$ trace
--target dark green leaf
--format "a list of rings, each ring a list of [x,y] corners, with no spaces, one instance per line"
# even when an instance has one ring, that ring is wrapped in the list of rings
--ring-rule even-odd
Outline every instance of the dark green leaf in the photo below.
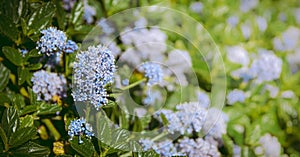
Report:
[[[37,106],[35,105],[30,105],[26,106],[18,113],[22,116],[29,113],[36,112],[37,110]]]
[[[32,157],[32,156],[37,157],[42,157],[47,156],[51,153],[50,152],[49,148],[48,148],[44,146],[42,146],[36,143],[32,142],[29,141],[29,142],[14,150],[13,150],[12,154],[13,156],[17,156]]]
[[[146,152],[139,152],[135,153],[134,157],[135,156],[140,157],[159,157],[159,155],[153,151],[148,151]]]
[[[65,25],[66,13],[63,7],[62,8],[63,4],[62,6],[62,1],[58,0],[55,0],[56,11],[56,15],[59,28],[62,30],[64,30]]]
[[[11,47],[6,46],[2,48],[3,53],[8,60],[14,64],[18,66],[21,66],[23,62],[23,59],[21,54],[18,50]]]
[[[28,70],[37,70],[41,69],[43,65],[40,63],[36,63],[38,64],[33,64],[28,66],[28,68],[27,66]]]
[[[24,67],[18,67],[18,85],[22,85],[26,80],[27,76],[29,72],[29,70]]]
[[[54,16],[55,12],[55,6],[51,3],[53,2],[49,2],[45,4],[37,9],[33,12],[28,20],[27,26],[29,31],[28,34],[29,35],[38,33],[39,31],[43,29],[51,22],[51,18]]]
[[[0,106],[4,105],[4,103],[10,103],[11,102],[9,97],[5,94],[4,93],[0,93]]]
[[[114,129],[112,132],[112,137],[111,144],[115,149],[115,146],[122,143],[126,143],[127,145],[127,142],[126,142],[128,139],[130,135],[131,134],[127,131],[129,130],[121,129],[117,128],[119,129]]]
[[[57,105],[58,104],[49,104],[42,102],[39,107],[37,113],[37,115],[43,115],[52,114],[56,114],[56,113],[61,111],[62,109],[62,107]]]
[[[84,11],[84,5],[83,1],[78,1],[75,5],[72,10],[71,17],[70,19],[72,24],[76,26],[79,25],[80,25],[80,23],[82,19]]]
[[[6,135],[2,127],[0,127],[0,136],[4,145],[7,145],[8,144],[8,140]]]
[[[24,127],[19,129],[11,135],[9,142],[9,144],[11,148],[14,148],[28,141],[36,135],[36,129],[33,127]]]
[[[18,33],[17,29],[18,31],[16,24],[14,24],[12,20],[8,16],[1,14],[0,15],[0,31],[5,35],[11,39],[12,41],[16,42],[18,39]]]
[[[112,139],[111,136],[111,128],[110,128],[108,120],[106,119],[106,115],[104,115],[104,113],[99,112],[97,115],[97,127],[98,137],[101,142],[105,144],[109,145]]]
[[[0,64],[0,91],[1,91],[5,88],[9,81],[9,78],[10,72],[1,62]]]
[[[33,127],[34,121],[34,119],[32,115],[26,115],[26,116],[20,119],[21,120],[20,124],[20,128],[31,127]]]
[[[9,138],[12,133],[16,131],[19,125],[19,119],[17,111],[14,107],[11,107],[7,108],[4,112],[2,116],[1,126],[5,132],[8,138]]]
[[[34,93],[33,92],[31,88],[29,87],[28,86],[28,91],[30,98],[30,104],[32,105],[36,105],[37,101],[37,95]]]
[[[26,60],[33,57],[41,57],[42,55],[42,53],[41,55],[37,49],[32,49],[32,50],[28,52],[25,56],[25,60]]]
[[[81,137],[81,141],[82,139],[83,143],[79,144],[79,139],[76,135],[72,140],[70,140],[71,147],[77,152],[81,155],[85,157],[89,157],[93,156],[93,155],[95,152],[94,146],[93,146],[92,142],[84,137]]]
[[[25,105],[25,101],[23,96],[19,94],[10,94],[10,97],[12,105],[17,109],[20,109],[24,107]]]

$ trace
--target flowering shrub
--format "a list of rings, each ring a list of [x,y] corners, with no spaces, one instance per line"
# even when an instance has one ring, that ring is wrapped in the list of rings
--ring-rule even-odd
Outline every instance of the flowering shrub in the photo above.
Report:
[[[166,157],[177,156],[198,157],[207,156],[264,156],[268,157],[291,156],[300,156],[300,114],[299,103],[300,87],[300,5],[298,1],[247,0],[165,1],[147,0],[149,1],[59,0],[48,1],[4,0],[0,2],[0,128],[0,156],[141,156],[145,157],[160,156]]]

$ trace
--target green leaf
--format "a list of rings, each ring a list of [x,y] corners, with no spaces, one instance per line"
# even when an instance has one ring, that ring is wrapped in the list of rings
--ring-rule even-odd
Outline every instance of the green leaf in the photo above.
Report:
[[[35,64],[32,64],[27,67],[29,71],[30,70],[38,70],[42,68],[43,64],[39,63]]]
[[[75,26],[80,25],[83,15],[84,11],[84,5],[83,1],[78,1],[73,8],[71,14],[70,22]]]
[[[10,138],[9,143],[10,147],[13,148],[23,144],[24,143],[28,141],[36,135],[36,133],[37,133],[35,128],[33,127],[24,127],[19,129],[15,132],[14,132]]]
[[[134,153],[134,156],[139,157],[159,157],[159,154],[158,154],[153,151],[147,151],[145,152],[138,152]]]
[[[34,156],[35,157],[42,157],[47,156],[51,153],[50,152],[49,148],[48,148],[44,146],[42,146],[36,143],[32,142],[31,143],[30,141],[25,144],[21,146],[14,150],[13,149],[12,155],[15,156],[19,156],[30,157]]]
[[[44,102],[42,102],[39,107],[37,113],[37,115],[41,115],[56,114],[58,111],[59,113],[62,109],[62,107],[57,105],[58,104],[48,104]]]
[[[27,76],[29,72],[29,70],[24,67],[19,67],[18,70],[18,85],[22,85],[26,80]]]
[[[42,53],[41,55],[37,49],[33,49],[27,53],[24,58],[24,60],[28,60],[30,58],[37,57],[41,57],[42,55]]]
[[[5,94],[4,93],[0,93],[0,106],[4,105],[4,103],[10,103],[11,101],[9,97]]]
[[[5,132],[8,138],[9,138],[11,134],[15,132],[19,126],[19,119],[17,111],[14,107],[11,107],[7,108],[4,112],[2,116],[1,126]]]
[[[20,66],[23,64],[23,59],[21,54],[18,50],[11,47],[6,46],[2,48],[3,53],[7,59],[15,65]]]
[[[25,102],[24,97],[20,94],[10,94],[10,99],[12,104],[16,109],[20,109],[24,107],[25,106]]]
[[[9,81],[10,70],[8,70],[1,62],[0,64],[0,91],[1,91],[5,88]]]
[[[55,13],[55,6],[51,3],[53,2],[49,2],[45,4],[37,9],[33,12],[28,20],[27,27],[29,31],[28,34],[29,35],[38,33],[38,32],[46,27],[51,21],[51,20]]]
[[[20,128],[31,127],[33,127],[34,121],[34,119],[32,115],[27,115],[24,117],[20,118],[21,122],[20,123]]]
[[[6,135],[5,132],[1,126],[0,128],[0,136],[2,140],[2,141],[5,146],[8,145],[8,140]],[[7,148],[6,147],[6,149],[7,149]]]
[[[64,30],[65,26],[66,13],[63,7],[61,6],[63,6],[62,1],[58,0],[55,0],[56,11],[56,15],[59,28],[62,30]]]
[[[127,141],[130,135],[130,134],[128,130],[117,128],[119,129],[114,129],[112,132],[112,140],[111,144],[114,145],[118,143],[125,143],[123,142],[128,143],[125,141]]]
[[[107,145],[109,145],[112,139],[111,136],[111,128],[110,128],[108,120],[107,121],[105,113],[103,113],[99,112],[97,115],[97,128],[98,136],[97,136],[101,142]]]
[[[29,113],[36,112],[37,110],[37,106],[35,105],[27,105],[29,106],[25,106],[21,111],[20,109],[19,115],[22,116]]]
[[[82,139],[83,143],[79,144],[79,139],[76,135],[72,140],[70,140],[71,147],[77,152],[81,155],[85,157],[89,157],[93,156],[93,155],[95,152],[95,150],[92,142],[89,140],[85,138],[81,137],[81,141]]]
[[[0,31],[5,35],[11,39],[12,41],[16,42],[18,39],[18,33],[17,29],[18,31],[16,24],[14,24],[12,20],[8,16],[1,14],[0,15]]]

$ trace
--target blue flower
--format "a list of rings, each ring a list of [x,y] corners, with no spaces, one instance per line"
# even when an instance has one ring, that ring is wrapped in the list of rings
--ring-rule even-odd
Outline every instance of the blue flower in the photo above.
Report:
[[[65,47],[66,42],[67,38],[65,33],[62,31],[58,30],[54,27],[48,27],[50,28],[41,31],[41,32],[43,35],[37,43],[37,49],[41,50],[38,52],[45,54],[49,56],[50,55],[56,52],[58,52],[62,51]]]
[[[52,99],[53,96],[57,96],[64,97],[66,96],[66,80],[63,76],[59,76],[55,73],[51,73],[43,70],[41,70],[34,73],[32,78],[31,81],[33,82],[33,86],[32,89],[35,94],[37,94],[37,99],[40,100],[44,100],[48,101]]]
[[[79,140],[79,143],[83,143],[83,141],[81,139],[81,135],[85,135],[86,137],[91,138],[93,136],[94,136],[93,130],[90,124],[86,122],[87,121],[83,118],[79,118],[81,119],[72,120],[69,126],[68,127],[68,134],[70,137],[70,139],[71,141],[74,136],[78,136]]]
[[[245,101],[245,97],[246,97],[244,92],[240,90],[236,89],[234,89],[234,90],[228,93],[227,97],[227,101],[229,105],[232,105],[237,102],[243,102]]]
[[[64,52],[68,53],[72,53],[77,50],[78,50],[78,46],[77,45],[74,41],[70,40],[68,40],[64,48]]]
[[[148,62],[143,64],[139,68],[138,70],[144,73],[144,75],[148,80],[147,85],[150,86],[157,84],[161,82],[162,82],[163,78],[163,73],[160,65],[158,64]]]
[[[74,88],[72,94],[75,101],[90,101],[93,106],[97,109],[104,105],[108,104],[108,98],[107,100],[108,95],[105,86],[113,82],[115,69],[115,62],[114,57],[109,49],[101,45],[96,46],[98,47],[90,46],[87,51],[82,51],[76,55],[76,60],[74,63],[74,77],[73,75],[74,83]]]
[[[207,157],[209,156],[216,157],[220,156],[220,152],[219,152],[217,147],[204,140],[201,138],[196,139],[196,140],[185,137],[185,138],[179,140],[178,146],[181,153],[183,153],[190,157]]]

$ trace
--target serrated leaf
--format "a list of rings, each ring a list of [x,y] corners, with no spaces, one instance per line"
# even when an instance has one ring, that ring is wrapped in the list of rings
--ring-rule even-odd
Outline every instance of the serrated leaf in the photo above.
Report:
[[[109,145],[112,139],[111,136],[111,129],[105,115],[104,114],[99,112],[97,115],[97,130],[98,136],[97,136],[101,142],[107,145]]]
[[[5,132],[8,138],[9,138],[11,134],[15,132],[19,126],[19,119],[17,111],[14,107],[11,107],[7,108],[4,112],[2,116],[1,126]]]
[[[79,139],[76,135],[72,140],[70,140],[71,147],[77,152],[81,155],[85,157],[89,157],[94,156],[92,155],[96,152],[95,151],[94,147],[91,141],[85,138],[81,137],[81,141],[82,139],[83,143],[79,144]]]
[[[37,157],[42,157],[47,156],[51,153],[50,152],[49,148],[48,148],[44,146],[42,146],[36,143],[30,141],[25,144],[21,146],[14,150],[13,149],[12,155],[15,156],[32,157],[32,156]]]
[[[20,122],[20,126],[18,127],[22,128],[29,127],[33,127],[34,121],[34,119],[32,115],[27,115],[19,120],[22,122]]]
[[[71,17],[70,19],[72,24],[76,26],[76,25],[80,25],[80,23],[82,19],[84,11],[84,5],[83,1],[78,1],[73,8],[71,13]]]
[[[44,103],[41,103],[38,109],[37,114],[38,115],[43,115],[52,114],[56,114],[56,113],[61,111],[62,109],[62,107],[57,105],[58,104],[49,104],[42,102]]]
[[[2,48],[3,53],[7,59],[15,65],[20,66],[23,64],[23,59],[21,54],[18,50],[11,47],[6,46]]]
[[[18,85],[22,85],[26,80],[27,76],[29,72],[29,70],[24,67],[18,67]]]
[[[9,81],[10,70],[8,70],[1,62],[0,64],[0,91],[1,91],[5,88]]]
[[[53,2],[49,2],[45,4],[37,9],[33,12],[28,20],[27,25],[29,31],[28,34],[29,35],[38,33],[38,32],[46,27],[51,21],[51,20],[55,13],[55,6],[51,3]]]
[[[33,127],[24,127],[19,129],[11,135],[9,142],[10,147],[13,148],[14,148],[25,143],[35,136],[36,134],[36,129]]]

